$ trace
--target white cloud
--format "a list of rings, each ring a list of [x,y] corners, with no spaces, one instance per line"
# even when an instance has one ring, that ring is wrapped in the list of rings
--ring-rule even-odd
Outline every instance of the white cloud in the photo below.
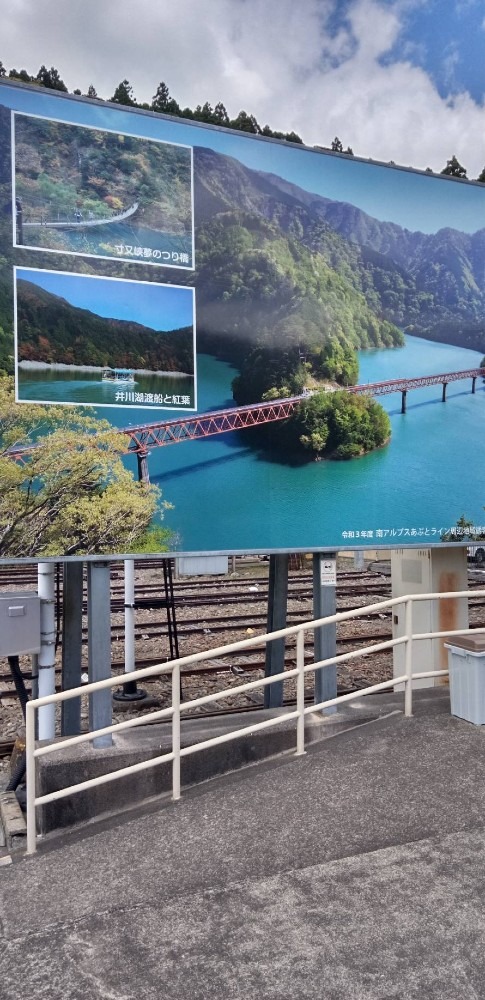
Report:
[[[424,69],[414,64],[412,48],[402,49],[401,59],[384,66],[381,59],[397,49],[405,19],[423,0],[353,0],[337,31],[329,32],[329,16],[339,5],[339,0],[278,0],[203,0],[177,0],[71,0],[61,7],[53,0],[4,0],[0,54],[5,66],[36,72],[42,63],[56,66],[70,89],[94,84],[100,96],[108,98],[122,78],[129,78],[138,101],[150,101],[160,80],[164,80],[181,106],[222,100],[232,116],[243,108],[274,128],[299,132],[308,144],[328,145],[336,134],[357,154],[423,168],[429,166],[439,170],[453,153],[468,169],[469,176],[477,176],[485,163],[485,110],[466,93],[455,95],[453,101],[442,99]]]

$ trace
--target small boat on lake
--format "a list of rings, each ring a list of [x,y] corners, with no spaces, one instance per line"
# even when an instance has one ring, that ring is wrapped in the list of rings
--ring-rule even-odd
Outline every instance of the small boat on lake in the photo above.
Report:
[[[135,385],[135,377],[134,370],[121,368],[108,368],[103,371],[102,378],[102,382],[119,385],[120,384],[124,384]]]

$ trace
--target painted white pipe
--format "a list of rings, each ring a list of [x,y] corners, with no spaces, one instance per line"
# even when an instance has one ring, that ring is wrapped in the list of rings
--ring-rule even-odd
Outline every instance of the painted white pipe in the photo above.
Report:
[[[135,597],[135,561],[130,559],[124,561],[124,595],[125,613],[124,622],[125,650],[125,673],[132,673],[135,669],[135,611],[134,607]]]
[[[40,651],[38,655],[38,698],[55,694],[55,642],[56,638],[55,617],[55,571],[56,567],[54,563],[38,563],[38,592],[40,600],[40,627],[41,631],[40,646]],[[38,740],[49,740],[55,738],[55,704],[51,703],[40,708],[38,712]]]

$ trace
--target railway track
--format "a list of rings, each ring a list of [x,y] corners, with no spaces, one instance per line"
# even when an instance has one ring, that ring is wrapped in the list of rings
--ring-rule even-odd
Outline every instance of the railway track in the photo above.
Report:
[[[194,643],[223,644],[245,636],[248,627],[265,633],[267,620],[266,607],[268,588],[267,564],[242,559],[238,565],[244,570],[249,569],[250,575],[219,579],[180,579],[173,581],[181,655],[193,651]],[[144,668],[168,660],[168,629],[165,615],[166,605],[163,596],[163,580],[157,581],[152,574],[163,574],[160,561],[137,562],[135,639],[137,644],[136,668]],[[379,568],[365,571],[340,570],[337,581],[337,607],[339,611],[355,609],[390,597],[390,577]],[[367,612],[352,625],[341,624],[337,630],[337,648],[341,653],[351,645],[357,646],[391,639],[390,612]],[[288,624],[311,619],[313,602],[312,573],[309,565],[307,571],[290,570],[288,598]],[[122,655],[124,600],[123,564],[113,564],[111,576],[112,614],[111,631],[114,656]],[[0,589],[10,587],[37,588],[37,566],[0,566]],[[247,674],[264,670],[264,645],[254,647],[250,656],[234,657],[234,668]],[[231,663],[220,659],[183,670],[183,678],[209,676],[230,671]],[[9,671],[0,669],[0,698],[11,698],[15,694]],[[116,657],[111,665],[123,683],[124,661]],[[58,621],[62,614],[62,575],[58,572]],[[485,618],[485,601],[472,599],[468,602],[471,610],[483,609]],[[306,656],[308,662],[312,660],[313,640],[310,632],[307,637]],[[29,694],[32,676],[24,661],[23,672]],[[292,641],[287,642],[286,666],[290,665],[293,653]],[[144,655],[143,644],[152,645],[155,655]],[[56,670],[56,688],[60,689],[61,671],[60,664]],[[470,577],[470,592],[481,584]],[[83,628],[82,643],[87,645],[87,628]],[[145,680],[142,685],[148,687],[157,681]],[[475,620],[471,627],[485,624]]]
[[[194,666],[182,668],[182,677],[222,673],[227,672],[231,669],[231,664],[218,658],[217,662],[208,661]],[[367,644],[374,641],[379,642],[392,637],[390,632],[378,632],[380,633],[366,634],[337,638],[337,647],[362,644]],[[242,666],[245,672],[263,671],[265,666],[264,655],[265,648],[262,644],[252,648],[257,657],[245,657]],[[144,658],[136,657],[136,669],[141,669],[165,662],[163,659],[154,657]],[[112,673],[120,673],[120,683],[124,678],[124,661],[112,661]],[[13,684],[9,671],[2,671],[0,675],[0,682]],[[23,676],[30,695],[30,684],[32,677],[32,672],[23,670]],[[12,688],[0,689],[0,698],[14,693]],[[306,645],[307,650],[312,650],[313,644],[310,636]],[[57,666],[55,672],[56,678],[61,678],[61,667]],[[312,657],[309,651],[305,658],[307,663],[312,662]],[[287,655],[291,656],[292,643],[288,643]],[[150,685],[150,678],[143,681],[143,686]]]

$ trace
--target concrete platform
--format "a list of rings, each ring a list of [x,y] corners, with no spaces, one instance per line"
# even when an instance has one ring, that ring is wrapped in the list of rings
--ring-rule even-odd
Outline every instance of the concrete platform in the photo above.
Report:
[[[171,722],[142,725],[114,734],[112,747],[97,750],[88,742],[38,758],[37,792],[39,796],[106,773],[116,771],[144,760],[152,760],[172,750]],[[154,767],[45,805],[38,809],[38,830],[44,835],[57,830],[123,811],[127,805],[137,804],[172,791],[172,764],[163,762]],[[267,729],[253,732],[215,747],[209,747],[181,759],[181,786],[190,786],[281,753],[294,750],[296,745],[296,726],[294,718]],[[189,717],[181,721],[181,746],[186,747],[236,730],[251,729],[255,724],[283,716],[289,709],[262,710],[207,718]],[[309,744],[328,737],[343,729],[377,718],[386,707],[378,699],[353,702],[335,714],[308,716],[305,723],[305,743]]]
[[[304,758],[283,757],[216,779],[188,791],[179,803],[153,807],[121,825],[92,827],[90,836],[66,835],[36,856],[3,868],[0,875],[0,977],[2,1000],[28,996],[30,1000],[244,1000],[258,998],[309,1000],[475,1000],[485,994],[485,731],[450,716],[448,691],[435,689],[417,694],[413,719],[387,714],[401,704],[399,695],[386,699],[387,712],[377,721],[313,745]]]

